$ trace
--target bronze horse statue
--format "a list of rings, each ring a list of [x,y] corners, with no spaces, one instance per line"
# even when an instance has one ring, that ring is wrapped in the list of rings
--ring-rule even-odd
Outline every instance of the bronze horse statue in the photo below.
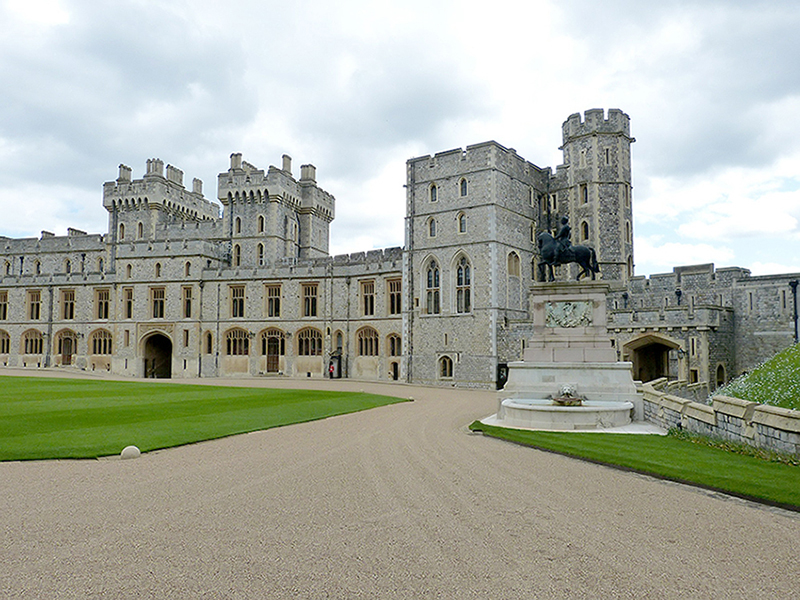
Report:
[[[538,266],[539,270],[539,281],[545,281],[545,269],[549,267],[549,281],[555,281],[553,266],[571,263],[577,263],[581,269],[576,277],[579,281],[583,275],[590,275],[594,281],[596,274],[600,271],[595,251],[592,247],[583,245],[571,245],[565,248],[561,248],[559,253],[559,242],[549,232],[542,232],[537,237],[540,261]]]

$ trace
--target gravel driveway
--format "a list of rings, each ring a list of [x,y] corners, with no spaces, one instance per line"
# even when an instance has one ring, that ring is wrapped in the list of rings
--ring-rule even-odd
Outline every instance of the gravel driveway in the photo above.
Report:
[[[415,401],[339,417],[147,454],[136,460],[69,461],[0,463],[0,598],[649,598],[797,598],[800,593],[800,515],[526,448],[469,433],[466,425],[495,411],[494,393],[343,382],[280,381],[282,386],[304,385],[356,389],[413,396]],[[276,385],[274,380],[242,383]]]

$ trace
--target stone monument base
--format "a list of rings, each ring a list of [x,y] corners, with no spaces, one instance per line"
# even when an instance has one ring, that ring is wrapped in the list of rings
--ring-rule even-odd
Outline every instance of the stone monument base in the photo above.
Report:
[[[631,362],[586,362],[534,363],[521,361],[509,364],[509,374],[508,381],[500,394],[502,399],[533,399],[550,400],[556,396],[560,388],[566,385],[570,385],[583,400],[593,402],[630,402],[633,411],[631,416],[633,420],[643,420],[644,415],[642,398],[633,381],[631,373]],[[501,406],[498,411],[498,418],[502,410]]]
[[[600,429],[624,426],[644,418],[643,401],[632,378],[632,365],[628,362],[619,362],[606,327],[606,296],[610,286],[602,282],[572,283],[572,282],[536,284],[531,291],[531,311],[533,319],[533,334],[526,347],[522,361],[509,363],[508,381],[499,394],[498,413],[490,419],[497,426],[560,430]]]

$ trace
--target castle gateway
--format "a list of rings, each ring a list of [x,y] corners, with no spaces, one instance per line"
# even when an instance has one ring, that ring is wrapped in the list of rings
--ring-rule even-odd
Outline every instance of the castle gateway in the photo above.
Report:
[[[794,342],[794,298],[789,283],[799,275],[752,277],[748,270],[701,264],[646,278],[634,275],[630,120],[621,110],[594,110],[570,116],[563,125],[563,165],[542,168],[493,141],[408,160],[405,246],[330,257],[328,228],[335,215],[335,199],[318,185],[314,165],[303,165],[297,178],[287,155],[278,166],[260,169],[233,153],[228,170],[218,175],[218,205],[204,198],[201,180],[185,188],[182,171],[157,159],[148,160],[143,178],[133,180],[131,168],[121,164],[117,179],[103,185],[103,203],[109,215],[107,233],[91,235],[73,228],[63,238],[43,231],[40,238],[0,239],[0,366],[97,370],[135,377],[206,377],[237,376],[340,377],[493,388],[508,362],[519,360],[532,331],[529,298],[538,270],[536,240],[541,231],[556,234],[562,216],[569,218],[571,242],[595,249],[602,279],[612,287],[607,299],[608,330],[619,358],[634,363],[634,377],[644,380],[666,377],[715,387]],[[575,278],[575,265],[560,267],[560,278]]]

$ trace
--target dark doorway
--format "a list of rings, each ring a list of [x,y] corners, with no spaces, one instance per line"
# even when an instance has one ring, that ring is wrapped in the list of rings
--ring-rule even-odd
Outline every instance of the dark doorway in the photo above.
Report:
[[[397,381],[399,378],[399,363],[395,362],[391,362],[391,379]]]
[[[633,357],[634,371],[637,379],[643,382],[647,382],[664,377],[672,379],[675,379],[677,374],[670,374],[669,353],[671,349],[669,346],[658,343],[653,343],[633,350]]]
[[[64,336],[61,341],[62,350],[61,363],[63,366],[67,366],[71,365],[71,361],[73,352],[73,338],[69,336]]]
[[[633,340],[623,346],[623,359],[632,361],[634,378],[643,382],[647,382],[662,378],[673,380],[680,376],[680,348],[678,342],[653,334],[649,334]],[[679,352],[670,352],[674,350]]]
[[[155,334],[148,338],[145,343],[144,352],[144,376],[147,378],[171,378],[172,342],[165,336],[161,334]]]
[[[266,369],[268,373],[277,373],[279,370],[280,342],[281,340],[277,337],[267,337]]]

